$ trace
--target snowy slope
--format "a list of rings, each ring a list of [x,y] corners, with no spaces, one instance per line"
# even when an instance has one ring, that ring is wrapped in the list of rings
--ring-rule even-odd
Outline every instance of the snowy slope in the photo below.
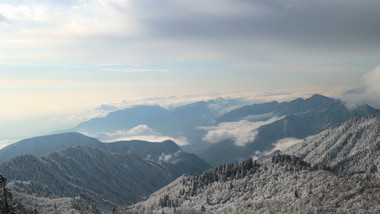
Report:
[[[118,213],[380,213],[379,201],[380,195],[380,180],[372,178],[364,178],[360,176],[344,175],[337,175],[329,171],[310,167],[309,164],[294,156],[284,155],[276,155],[268,162],[259,164],[248,159],[240,163],[234,163],[227,165],[222,165],[207,171],[201,175],[191,176],[183,176],[153,194],[145,201],[118,210]]]
[[[356,117],[340,125],[332,127],[326,130],[321,133],[306,139],[301,143],[295,145],[283,152],[290,154],[293,154],[302,158],[306,161],[315,164],[322,164],[331,167],[334,172],[348,174],[364,172],[369,173],[378,174],[378,169],[380,169],[380,112],[366,116]]]
[[[45,213],[76,214],[87,213],[100,214],[101,212],[99,205],[93,197],[88,194],[82,193],[75,197],[57,197],[51,192],[47,186],[42,186],[38,183],[30,182],[17,181],[8,183],[6,187],[11,192],[12,196],[11,200],[13,203],[20,204],[25,208],[30,211],[36,211],[39,213]],[[27,213],[26,211],[21,213]]]
[[[154,162],[132,152],[114,152],[99,148],[85,145],[75,147],[71,147],[60,151],[49,153],[48,155],[39,157],[28,155],[19,156],[11,159],[0,164],[0,172],[11,181],[32,181],[47,186],[54,195],[60,197],[73,197],[82,192],[86,192],[93,196],[100,204],[103,209],[108,210],[123,205],[135,203],[141,200],[153,192],[166,185],[178,177],[185,173],[203,172],[208,166],[198,162],[194,162],[193,156],[188,157],[180,152],[173,154],[171,158],[158,162]]]

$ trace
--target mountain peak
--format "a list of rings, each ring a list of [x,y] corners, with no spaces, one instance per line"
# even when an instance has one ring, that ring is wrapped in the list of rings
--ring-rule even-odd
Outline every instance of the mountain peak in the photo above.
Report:
[[[45,136],[41,136],[25,139],[17,142],[1,149],[0,152],[0,162],[7,160],[12,157],[20,155],[29,154],[40,156],[48,153],[55,150],[59,150],[67,148],[71,146],[81,145],[85,144],[97,146],[102,144],[101,142],[94,138],[86,136],[82,134],[75,132],[69,132],[65,133],[55,134]]]
[[[330,98],[319,94],[315,94],[310,97],[305,100],[319,100],[317,101],[324,100],[333,100],[333,98]]]
[[[166,144],[177,148],[179,149],[177,150],[181,150],[179,146],[178,147],[178,143],[177,145],[174,141],[170,140],[165,140],[160,143]]]

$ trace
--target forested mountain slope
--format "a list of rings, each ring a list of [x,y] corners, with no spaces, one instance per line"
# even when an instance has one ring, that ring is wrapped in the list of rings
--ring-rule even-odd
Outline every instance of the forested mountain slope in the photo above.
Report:
[[[134,203],[165,185],[184,173],[201,172],[205,169],[200,166],[194,169],[192,166],[197,163],[187,163],[186,160],[176,159],[176,154],[171,155],[172,157],[158,162],[154,162],[144,158],[136,153],[128,152],[124,153],[120,152],[114,152],[93,146],[82,145],[51,153],[45,156],[38,157],[30,155],[19,156],[0,164],[0,172],[6,176],[11,181],[17,180],[24,181],[33,181],[47,186],[54,195],[61,197],[72,197],[77,195],[82,192],[87,192],[95,198],[101,205],[103,209],[110,209],[122,205]],[[180,150],[177,154],[181,154]]]
[[[329,128],[321,133],[306,139],[301,143],[297,144],[283,152],[296,155],[313,164],[322,164],[331,167],[334,172],[347,174],[360,173],[366,173],[379,174],[378,170],[380,169],[380,112],[365,116],[355,117],[340,125]]]
[[[6,193],[11,193],[6,196],[8,204],[11,208],[9,213],[32,214],[42,213],[63,214],[81,214],[85,213],[100,214],[101,210],[98,204],[93,197],[85,193],[81,193],[77,196],[73,197],[57,197],[50,191],[48,187],[35,182],[13,181],[6,185]],[[8,213],[3,211],[1,204],[4,205],[4,194],[0,199],[0,210],[4,213]]]
[[[259,164],[249,159],[242,162],[219,166],[213,169],[208,170],[201,175],[191,176],[183,176],[153,194],[145,201],[118,210],[118,213],[303,213],[380,213],[380,207],[378,203],[380,196],[380,180],[372,178],[364,178],[360,176],[340,175],[316,167],[312,167],[298,157],[286,155],[276,155],[268,162]]]

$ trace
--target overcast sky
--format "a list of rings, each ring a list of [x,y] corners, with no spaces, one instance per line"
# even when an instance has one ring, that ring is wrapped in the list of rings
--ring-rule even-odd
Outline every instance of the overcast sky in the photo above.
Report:
[[[1,0],[0,8],[0,128],[8,123],[43,116],[52,121],[64,118],[69,120],[82,112],[89,112],[101,105],[151,97],[163,97],[202,94],[221,96],[228,94],[253,94],[261,92],[306,95],[316,92],[338,96],[343,90],[365,87],[369,74],[380,79],[375,68],[380,62],[380,1],[376,0],[160,0],[70,0],[63,1],[46,0]],[[68,126],[75,122],[65,121]]]

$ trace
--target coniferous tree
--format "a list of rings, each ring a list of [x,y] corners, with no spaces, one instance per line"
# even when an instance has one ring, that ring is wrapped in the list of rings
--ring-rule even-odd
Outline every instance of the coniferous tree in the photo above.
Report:
[[[8,192],[6,189],[6,183],[7,179],[3,176],[0,173],[0,183],[1,193],[0,208],[0,212],[3,213],[8,213],[10,212],[10,208],[8,202],[9,193]]]
[[[23,204],[17,203],[18,204],[12,203],[12,194],[7,190],[6,185],[7,180],[4,176],[0,174],[0,187],[1,191],[0,198],[0,213],[24,213],[28,214],[29,213],[37,213],[37,211],[31,211],[23,207],[25,206],[21,205]]]

